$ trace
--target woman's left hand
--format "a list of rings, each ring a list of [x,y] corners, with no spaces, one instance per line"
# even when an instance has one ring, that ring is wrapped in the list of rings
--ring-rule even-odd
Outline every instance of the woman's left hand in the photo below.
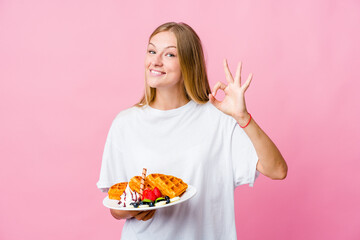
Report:
[[[212,91],[212,94],[209,94],[209,98],[211,103],[217,108],[226,114],[230,115],[239,122],[239,124],[246,123],[250,116],[249,115],[246,108],[245,99],[244,95],[250,84],[252,79],[252,74],[249,75],[245,83],[241,86],[241,72],[242,64],[243,63],[239,62],[234,79],[229,69],[228,64],[226,60],[224,60],[224,67],[226,78],[228,85],[225,84],[219,81],[215,85]],[[223,101],[218,101],[215,97],[219,89],[223,90],[225,94]]]

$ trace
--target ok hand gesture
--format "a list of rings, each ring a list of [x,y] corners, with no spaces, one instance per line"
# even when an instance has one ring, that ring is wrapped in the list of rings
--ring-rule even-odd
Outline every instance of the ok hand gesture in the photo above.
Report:
[[[240,124],[245,123],[249,117],[249,115],[246,108],[245,99],[244,95],[250,84],[252,79],[252,74],[249,75],[245,83],[241,86],[241,74],[242,64],[243,63],[239,62],[236,72],[235,78],[234,79],[229,69],[228,64],[226,60],[224,60],[224,66],[225,74],[228,85],[221,82],[217,82],[214,87],[211,94],[209,94],[209,98],[211,103],[217,108],[221,111],[231,116],[237,120]],[[215,97],[219,89],[223,90],[225,94],[223,101],[218,101]]]

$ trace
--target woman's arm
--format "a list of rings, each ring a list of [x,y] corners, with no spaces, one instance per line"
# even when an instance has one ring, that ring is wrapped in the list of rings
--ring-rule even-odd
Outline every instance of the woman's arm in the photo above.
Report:
[[[120,220],[121,219],[125,219],[136,218],[137,220],[141,220],[146,221],[152,218],[156,210],[144,211],[126,211],[120,210],[110,209],[110,212],[112,216],[116,219]]]
[[[230,115],[238,122],[240,126],[245,126],[244,131],[249,137],[253,144],[259,159],[257,166],[257,170],[263,174],[273,179],[284,179],[287,174],[287,165],[279,150],[272,141],[257,124],[253,119],[250,119],[250,115],[247,111],[246,107],[244,94],[249,86],[252,79],[252,75],[251,73],[245,83],[241,86],[241,73],[242,63],[240,62],[237,68],[235,77],[234,79],[228,67],[227,61],[224,59],[224,69],[228,85],[221,82],[216,83],[211,94],[209,94],[209,100],[213,105],[226,114]],[[225,94],[223,101],[219,101],[215,99],[216,94],[219,89],[223,90]]]
[[[277,147],[261,128],[258,125],[252,117],[251,119],[248,113],[247,116],[235,118],[240,126],[244,126],[249,123],[245,128],[243,128],[245,132],[249,137],[255,148],[257,155],[259,159],[257,166],[257,170],[266,176],[272,179],[284,179],[287,174],[287,165],[285,161]]]

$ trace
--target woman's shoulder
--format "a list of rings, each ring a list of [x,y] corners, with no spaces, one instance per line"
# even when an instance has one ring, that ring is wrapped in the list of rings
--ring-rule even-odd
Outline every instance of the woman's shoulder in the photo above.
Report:
[[[201,113],[201,114],[205,114],[207,120],[208,119],[210,121],[217,122],[217,123],[219,127],[222,126],[227,129],[233,129],[234,125],[236,124],[236,120],[231,116],[226,114],[218,109],[209,101],[209,102],[202,104],[198,104],[200,109],[202,110]]]
[[[123,124],[129,121],[132,121],[137,114],[140,108],[136,106],[132,106],[132,107],[127,108],[120,111],[115,117],[113,121],[113,124]]]
[[[197,104],[201,106],[199,107],[203,109],[214,117],[218,117],[224,119],[230,120],[233,119],[232,117],[224,113],[218,109],[209,101],[203,104]]]

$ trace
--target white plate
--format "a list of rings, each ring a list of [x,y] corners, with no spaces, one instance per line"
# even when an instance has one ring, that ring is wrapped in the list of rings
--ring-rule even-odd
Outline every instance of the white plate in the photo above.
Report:
[[[108,195],[103,201],[104,206],[112,209],[128,211],[146,211],[158,209],[167,207],[182,203],[188,200],[193,197],[196,193],[196,188],[190,185],[188,185],[188,188],[180,198],[181,199],[177,201],[172,203],[166,204],[162,206],[157,206],[146,208],[132,208],[122,207],[117,203],[120,201],[116,200],[110,199],[109,200]]]

